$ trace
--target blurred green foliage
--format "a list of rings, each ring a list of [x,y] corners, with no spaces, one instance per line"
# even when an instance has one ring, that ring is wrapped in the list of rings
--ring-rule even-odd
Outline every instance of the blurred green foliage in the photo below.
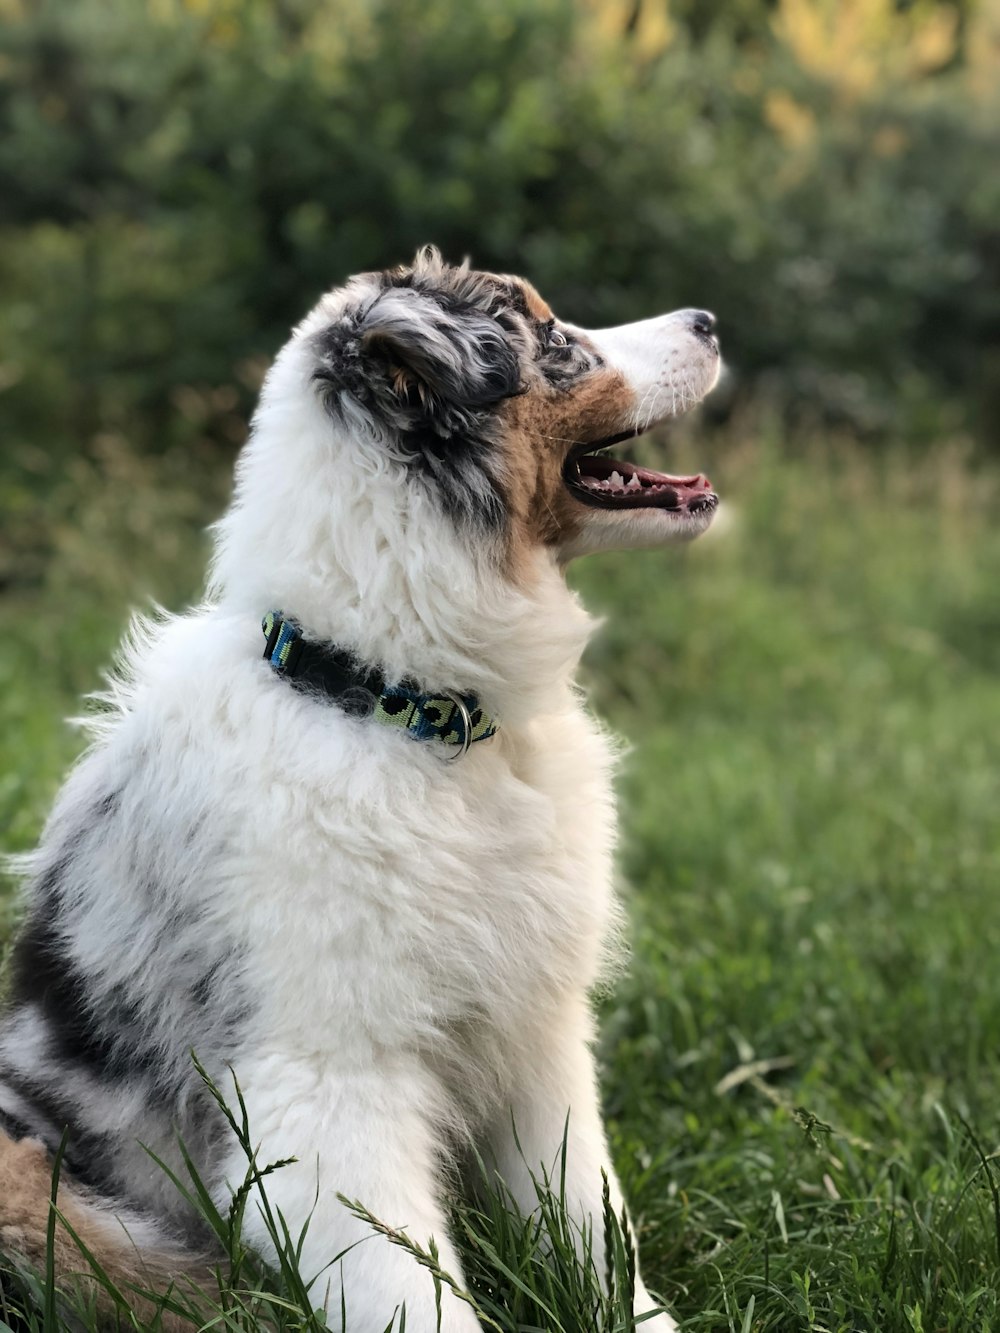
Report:
[[[874,438],[995,437],[1000,418],[1000,127],[994,7],[885,0],[756,0],[700,5],[677,0],[342,0],[0,0],[0,408],[4,441],[0,498],[7,512],[0,578],[30,578],[45,555],[48,528],[35,507],[67,462],[119,452],[229,453],[238,441],[266,360],[320,291],[351,272],[405,259],[430,239],[452,256],[531,275],[568,319],[613,322],[687,303],[716,309],[733,376],[712,410],[721,416],[753,397],[794,420],[835,420]]]

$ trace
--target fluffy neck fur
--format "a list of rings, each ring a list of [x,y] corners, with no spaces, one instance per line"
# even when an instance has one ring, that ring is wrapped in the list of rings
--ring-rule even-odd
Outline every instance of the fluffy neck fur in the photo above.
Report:
[[[442,513],[432,494],[406,475],[406,465],[362,412],[349,431],[332,423],[309,383],[312,363],[301,335],[284,349],[267,379],[249,440],[238,464],[233,504],[217,526],[211,590],[222,609],[257,617],[273,606],[295,617],[308,635],[332,641],[382,669],[389,681],[411,675],[428,688],[471,690],[509,725],[559,706],[586,642],[592,622],[566,584],[553,551],[537,549],[528,576],[517,586],[503,569],[502,553],[492,539],[460,530]]]

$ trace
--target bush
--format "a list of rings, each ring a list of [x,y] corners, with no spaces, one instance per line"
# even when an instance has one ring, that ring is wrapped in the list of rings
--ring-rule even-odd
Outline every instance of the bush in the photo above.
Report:
[[[8,506],[47,492],[69,452],[91,456],[122,440],[137,451],[233,452],[268,358],[319,292],[348,273],[405,259],[427,239],[485,266],[529,273],[563,313],[582,322],[620,321],[685,303],[716,308],[733,377],[712,408],[717,418],[751,397],[794,419],[831,418],[869,437],[997,436],[1000,351],[1000,132],[983,18],[931,3],[896,10],[889,0],[785,0],[667,9],[662,0],[510,0],[347,0],[334,7],[315,0],[165,0],[144,7],[127,0],[5,0],[12,18],[0,39],[0,275],[8,296],[0,313],[0,362],[5,444],[0,497]],[[42,532],[45,519],[28,505],[30,527]]]

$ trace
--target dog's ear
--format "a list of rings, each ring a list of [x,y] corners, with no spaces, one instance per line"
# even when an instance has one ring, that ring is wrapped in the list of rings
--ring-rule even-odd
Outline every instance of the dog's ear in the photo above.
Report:
[[[443,304],[432,294],[401,287],[382,294],[366,312],[360,331],[362,355],[383,370],[398,398],[412,406],[482,409],[520,392],[520,368],[517,353],[499,322],[474,306],[457,303]]]

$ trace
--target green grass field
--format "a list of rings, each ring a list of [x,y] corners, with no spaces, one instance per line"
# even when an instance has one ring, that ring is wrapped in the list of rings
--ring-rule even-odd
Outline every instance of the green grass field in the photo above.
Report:
[[[634,1209],[646,1274],[692,1330],[983,1332],[1000,1329],[1000,1024],[1000,471],[947,449],[917,460],[830,441],[797,453],[759,431],[708,460],[698,457],[731,505],[723,530],[684,550],[594,559],[573,577],[607,622],[587,657],[586,677],[596,709],[633,744],[622,773],[622,878],[634,921],[632,969],[602,1002],[604,1087],[615,1152]],[[0,662],[0,813],[6,850],[28,846],[79,740],[60,721],[98,681],[129,608],[149,592],[175,607],[195,593],[205,549],[191,534],[225,491],[215,475],[193,483],[146,464],[134,474],[113,459],[57,501],[50,515],[58,557],[37,588],[4,598]]]

